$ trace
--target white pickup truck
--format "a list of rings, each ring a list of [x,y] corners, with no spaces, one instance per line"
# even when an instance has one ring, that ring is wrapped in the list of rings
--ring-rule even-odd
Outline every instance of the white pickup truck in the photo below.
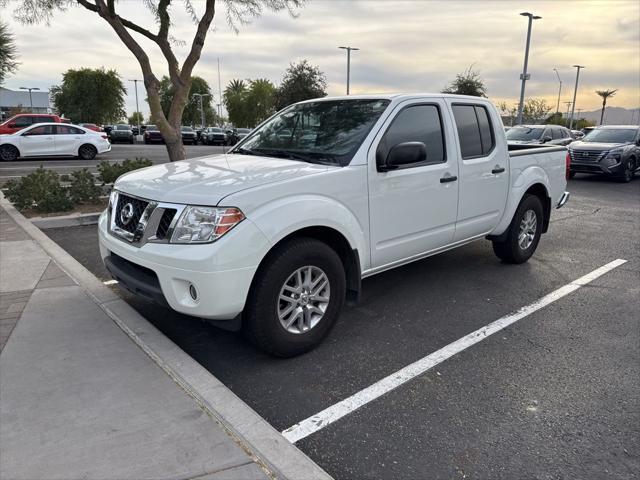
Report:
[[[100,252],[106,266],[122,287],[185,314],[206,318],[233,329],[241,328],[257,346],[277,356],[293,356],[319,345],[337,319],[346,301],[358,301],[362,278],[483,238],[491,239],[496,255],[505,262],[523,263],[534,253],[542,233],[547,232],[551,210],[562,206],[570,195],[565,191],[569,160],[565,147],[541,147],[509,153],[501,119],[492,104],[483,98],[436,94],[405,94],[326,98],[297,103],[272,116],[226,154],[158,165],[120,176],[99,223]]]

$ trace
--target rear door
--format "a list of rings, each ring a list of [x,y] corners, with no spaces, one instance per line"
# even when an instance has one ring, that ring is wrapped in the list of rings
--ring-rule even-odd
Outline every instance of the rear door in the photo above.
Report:
[[[22,156],[38,156],[55,155],[55,144],[53,131],[53,127],[49,125],[41,125],[30,129],[20,135],[20,144],[18,147]]]
[[[78,155],[78,148],[87,134],[82,130],[76,127],[69,125],[55,124],[56,133],[55,137],[56,143],[56,155]]]
[[[450,244],[454,234],[458,200],[458,168],[454,140],[446,132],[446,105],[441,98],[419,102],[407,101],[398,105],[376,136],[368,153],[371,260],[372,267],[380,269]],[[425,162],[409,165],[391,171],[378,171],[377,156],[385,157],[394,146],[405,142],[421,142],[426,145],[427,157]],[[442,178],[455,178],[454,181],[441,182]]]
[[[496,142],[496,135],[500,134],[501,124],[494,109],[486,103],[474,103],[458,102],[447,98],[456,126],[458,149],[460,159],[460,189],[458,213],[455,234],[455,241],[461,241],[487,234],[497,225],[506,204],[509,182],[509,173],[508,154],[505,142]]]

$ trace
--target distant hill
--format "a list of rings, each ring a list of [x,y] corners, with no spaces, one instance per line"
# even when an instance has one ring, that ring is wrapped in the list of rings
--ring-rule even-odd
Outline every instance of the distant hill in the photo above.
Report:
[[[632,125],[630,124],[639,125],[640,123],[640,108],[633,109],[629,109],[618,107],[606,107],[603,125]],[[580,112],[579,118],[584,118],[598,124],[600,119],[601,109],[592,111]],[[577,112],[575,113],[576,117],[578,117]]]

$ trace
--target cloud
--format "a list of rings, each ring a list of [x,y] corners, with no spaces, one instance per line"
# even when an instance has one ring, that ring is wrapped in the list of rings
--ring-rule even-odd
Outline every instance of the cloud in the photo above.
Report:
[[[346,88],[346,54],[337,46],[352,45],[362,49],[352,54],[352,93],[403,91],[439,91],[460,72],[472,65],[486,81],[488,93],[494,101],[516,102],[519,94],[527,21],[519,15],[524,5],[515,1],[382,1],[311,0],[293,19],[285,10],[279,13],[267,12],[235,33],[225,24],[224,15],[218,14],[195,72],[209,81],[213,91],[217,93],[217,58],[221,60],[222,86],[234,78],[267,78],[277,83],[290,62],[306,58],[327,74],[329,94],[343,94]],[[527,95],[543,98],[555,106],[559,84],[552,68],[558,68],[563,82],[562,102],[572,97],[576,62],[588,66],[581,73],[577,104],[586,110],[597,109],[601,101],[593,91],[598,88],[620,88],[619,93],[611,100],[612,106],[637,107],[640,102],[640,3],[633,1],[609,0],[605,2],[580,1],[566,2],[539,1],[527,6],[543,18],[533,23]],[[18,73],[6,81],[8,87],[17,87],[27,83],[44,88],[59,82],[63,71],[81,66],[115,68],[124,79],[140,78],[140,70],[135,60],[102,19],[80,8],[72,8],[54,17],[51,25],[22,26],[10,20],[10,25],[16,36],[22,64]],[[173,8],[173,36],[187,43],[175,48],[179,58],[185,58],[195,27],[182,7],[178,2]],[[153,29],[153,19],[139,2],[119,2],[125,17],[143,21]],[[148,43],[142,42],[150,51],[153,65],[159,76],[167,73],[162,55]],[[127,102],[128,110],[133,111],[134,97],[132,89]]]

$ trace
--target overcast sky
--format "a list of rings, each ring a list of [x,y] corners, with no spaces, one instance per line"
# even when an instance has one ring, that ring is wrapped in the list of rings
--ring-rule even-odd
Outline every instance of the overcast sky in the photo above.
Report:
[[[561,101],[571,101],[575,79],[574,63],[587,66],[581,73],[576,108],[591,110],[599,108],[601,102],[594,90],[610,88],[620,89],[607,105],[631,108],[640,107],[640,2],[621,0],[581,1],[457,1],[309,0],[294,19],[286,12],[266,13],[235,33],[226,25],[223,12],[218,12],[195,73],[208,81],[217,98],[217,57],[221,63],[222,89],[233,78],[268,78],[277,84],[289,63],[306,58],[327,74],[329,95],[344,94],[346,86],[346,53],[337,46],[351,45],[362,49],[352,54],[351,93],[401,92],[438,92],[458,73],[473,65],[485,80],[490,98],[495,101],[518,102],[527,23],[519,13],[528,10],[544,18],[534,21],[529,66],[531,79],[527,84],[527,96],[543,98],[556,107],[558,84],[553,68],[557,68],[563,81]],[[124,80],[142,77],[138,64],[104,21],[94,14],[78,7],[56,15],[50,25],[22,26],[10,17],[10,11],[19,1],[13,0],[1,14],[15,35],[21,63],[19,71],[5,81],[7,87],[34,86],[46,89],[60,82],[62,73],[70,68],[103,67],[116,69]],[[140,0],[119,0],[118,7],[121,15],[153,28],[153,21]],[[181,2],[175,1],[173,37],[190,43],[195,27],[185,13]],[[156,75],[165,74],[163,59],[159,52],[150,49]],[[127,111],[136,109],[132,83],[128,83]],[[187,47],[175,47],[179,57],[185,59]],[[140,89],[141,111],[149,112]]]

